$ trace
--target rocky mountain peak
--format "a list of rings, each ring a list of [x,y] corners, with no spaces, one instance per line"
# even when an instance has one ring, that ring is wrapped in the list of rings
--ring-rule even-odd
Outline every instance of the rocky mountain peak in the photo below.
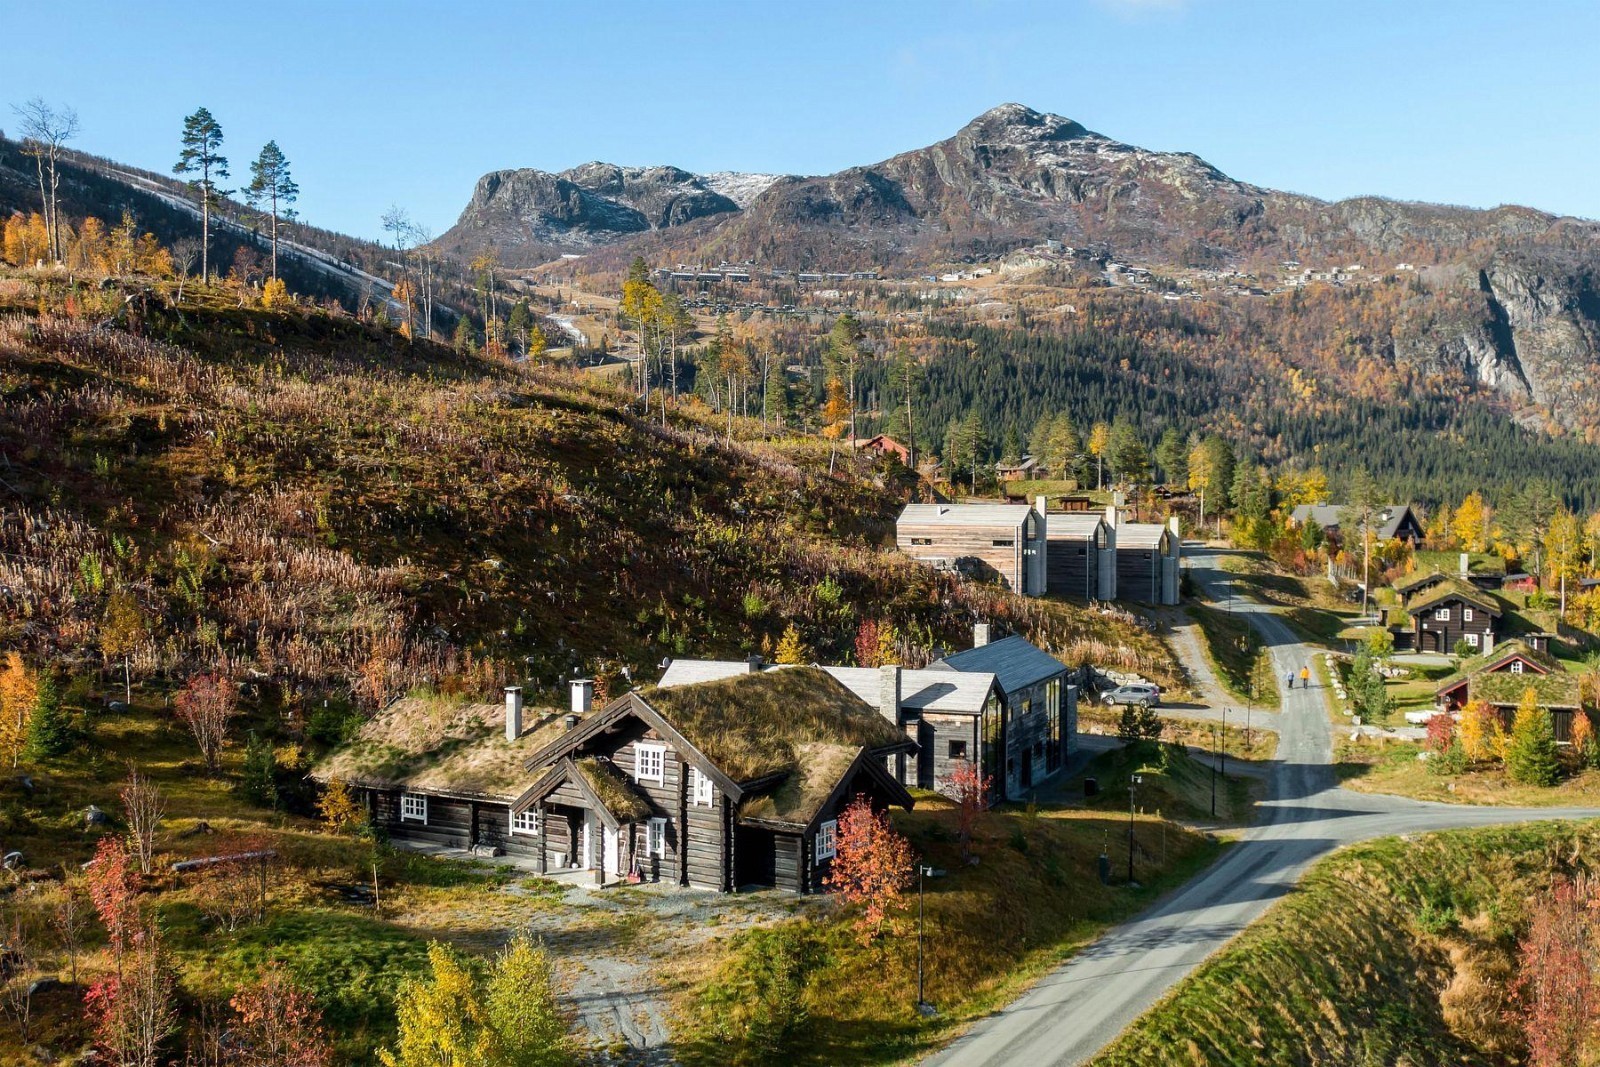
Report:
[[[1006,103],[990,109],[978,116],[961,129],[956,136],[958,140],[975,142],[1023,144],[1031,142],[1058,141],[1085,136],[1095,136],[1079,123],[1055,114],[1043,113],[1017,103]]]

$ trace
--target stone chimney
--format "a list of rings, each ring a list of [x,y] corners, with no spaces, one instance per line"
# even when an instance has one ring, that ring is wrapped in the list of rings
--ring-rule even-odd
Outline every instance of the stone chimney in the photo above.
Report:
[[[978,622],[973,624],[973,648],[983,647],[990,643],[991,637],[991,624],[984,622]]]
[[[580,715],[586,714],[591,710],[593,698],[594,684],[591,679],[576,679],[571,682],[571,698],[570,709],[573,714]]]
[[[880,668],[879,705],[880,712],[888,721],[897,725],[901,725],[902,673],[902,668],[898,665],[885,665]]]
[[[514,741],[519,738],[522,732],[523,710],[523,689],[518,686],[508,686],[504,688],[505,702],[505,732],[507,740]]]
[[[764,667],[764,658],[760,655],[753,655],[746,658],[746,673],[751,674],[757,674],[761,673]]]

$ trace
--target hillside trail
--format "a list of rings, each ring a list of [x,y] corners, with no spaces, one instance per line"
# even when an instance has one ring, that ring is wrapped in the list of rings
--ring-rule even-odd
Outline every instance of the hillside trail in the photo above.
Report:
[[[1517,809],[1449,805],[1349,791],[1339,787],[1332,763],[1333,733],[1321,687],[1296,687],[1282,691],[1277,760],[1257,822],[1212,867],[1133,920],[1113,928],[1006,1007],[980,1021],[950,1045],[923,1062],[940,1067],[1007,1067],[1017,1064],[1071,1066],[1089,1062],[1176,984],[1290,891],[1313,863],[1340,846],[1376,837],[1551,818],[1600,816],[1600,809]],[[1209,599],[1244,616],[1263,638],[1279,680],[1309,664],[1317,649],[1302,642],[1270,607],[1240,598],[1216,566],[1216,551],[1201,548],[1190,551],[1190,574]]]

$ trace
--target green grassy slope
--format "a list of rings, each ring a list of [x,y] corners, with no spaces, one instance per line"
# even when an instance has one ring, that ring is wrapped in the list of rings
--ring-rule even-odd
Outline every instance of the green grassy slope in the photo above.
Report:
[[[1520,1063],[1520,1038],[1507,1016],[1507,988],[1528,901],[1557,874],[1590,869],[1600,830],[1592,823],[1552,823],[1440,833],[1413,839],[1384,839],[1348,849],[1316,865],[1296,892],[1183,983],[1094,1062],[1096,1067],[1238,1064],[1361,1067],[1454,1064],[1495,1065]]]

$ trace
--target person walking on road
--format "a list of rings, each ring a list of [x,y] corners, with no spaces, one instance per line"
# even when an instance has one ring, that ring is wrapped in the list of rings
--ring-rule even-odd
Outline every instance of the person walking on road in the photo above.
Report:
[[[1300,677],[1303,690],[1309,688],[1309,670],[1308,666],[1303,665],[1300,672]]]
[[[1294,686],[1295,675],[1292,669],[1286,674],[1286,685],[1287,689],[1292,690]]]

